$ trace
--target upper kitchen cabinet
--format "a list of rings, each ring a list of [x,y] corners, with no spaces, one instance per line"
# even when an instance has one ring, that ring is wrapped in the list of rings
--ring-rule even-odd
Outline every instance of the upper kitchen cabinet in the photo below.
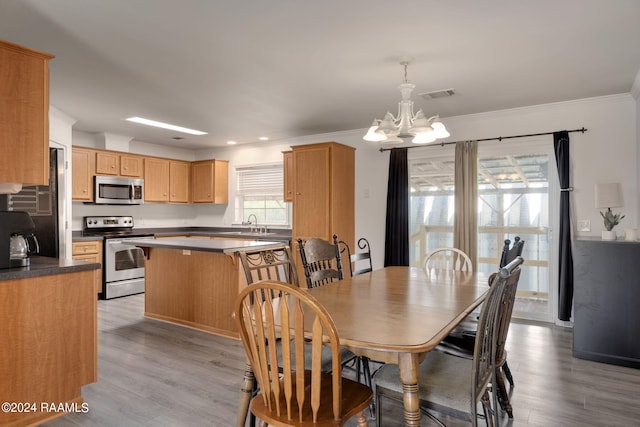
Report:
[[[0,103],[0,145],[2,152],[0,159],[0,182],[15,182],[33,185],[47,185],[49,177],[49,123],[48,119],[49,101],[49,76],[48,61],[54,57],[52,55],[37,51],[0,40]]]
[[[170,160],[158,158],[148,158],[144,158],[145,202],[169,202],[170,184]]]
[[[96,164],[96,156],[94,150],[77,147],[72,147],[72,199],[75,201],[83,201],[90,202],[94,200],[93,189],[93,178],[95,174]]]
[[[293,202],[293,175],[294,171],[293,166],[293,151],[284,151],[283,154],[284,176],[284,202]]]
[[[191,163],[192,180],[191,182],[192,200],[195,203],[203,203],[228,204],[228,161],[224,160],[206,160]]]
[[[181,161],[175,161],[171,160],[169,165],[170,189],[170,202],[175,203],[189,203],[190,185],[190,174],[191,166],[189,162]]]
[[[143,178],[143,158],[144,157],[130,154],[119,154],[119,166],[120,164],[119,172],[120,176],[127,177],[139,178]]]
[[[108,152],[97,151],[96,154],[96,175],[113,175],[117,176],[119,174],[120,166],[120,161],[119,156],[117,152]]]
[[[292,239],[318,237],[331,241],[333,234],[337,234],[340,240],[347,242],[353,249],[355,232],[354,217],[355,175],[355,148],[333,142],[293,146],[293,173],[291,178],[293,182],[293,224]],[[299,255],[295,255],[300,277],[304,277]],[[298,253],[297,243],[294,251]]]
[[[132,154],[124,154],[119,152],[109,151],[96,151],[96,175],[110,175],[127,177],[142,178],[143,176],[143,156]]]

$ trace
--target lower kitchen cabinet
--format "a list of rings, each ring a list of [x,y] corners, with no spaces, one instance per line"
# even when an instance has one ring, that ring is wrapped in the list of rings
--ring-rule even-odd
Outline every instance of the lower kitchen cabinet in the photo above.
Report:
[[[89,241],[83,240],[81,241],[74,241],[72,244],[72,259],[77,260],[99,263],[102,264],[103,260],[103,255],[102,250],[103,242],[100,240]],[[102,269],[98,269],[94,270],[96,287],[96,293],[102,293]]]
[[[3,402],[15,402],[15,411],[0,411],[0,425],[19,426],[39,425],[50,419],[64,415],[64,411],[54,409],[62,405],[79,411],[90,410],[90,403],[84,403],[80,388],[97,380],[97,300],[94,288],[90,284],[94,277],[94,271],[86,270],[60,274],[0,281],[0,299],[2,306],[0,313],[0,336],[2,340],[0,347],[0,394]]]

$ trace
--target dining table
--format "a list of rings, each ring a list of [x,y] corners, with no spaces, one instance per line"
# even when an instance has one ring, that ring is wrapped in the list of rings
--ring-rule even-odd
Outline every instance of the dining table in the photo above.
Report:
[[[404,418],[406,426],[420,426],[420,415],[418,389],[418,366],[425,358],[427,353],[433,349],[462,321],[482,303],[488,290],[487,275],[483,273],[438,269],[429,270],[417,267],[391,266],[307,290],[328,310],[336,326],[341,345],[359,356],[365,356],[380,362],[397,364],[403,391]],[[244,426],[254,381],[253,375],[248,365],[241,388],[237,427]]]

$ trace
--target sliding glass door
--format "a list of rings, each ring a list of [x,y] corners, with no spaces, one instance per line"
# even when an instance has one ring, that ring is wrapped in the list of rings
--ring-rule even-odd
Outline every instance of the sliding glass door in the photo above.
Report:
[[[526,260],[519,284],[514,317],[546,321],[552,321],[555,280],[550,280],[555,270],[549,261],[555,259],[551,252],[552,225],[556,223],[557,210],[553,201],[557,200],[557,180],[551,140],[522,140],[515,142],[501,143],[483,142],[478,147],[478,251],[477,270],[489,274],[497,269],[505,238],[513,240],[516,235],[525,241],[523,256]],[[411,218],[410,225],[411,265],[420,265],[426,254],[437,247],[452,246],[453,239],[454,187],[454,159],[452,146],[410,149]]]

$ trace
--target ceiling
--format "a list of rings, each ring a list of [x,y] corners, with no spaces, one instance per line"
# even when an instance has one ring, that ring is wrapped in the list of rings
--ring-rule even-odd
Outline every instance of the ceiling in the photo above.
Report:
[[[382,118],[387,109],[396,114],[403,69],[399,64],[402,57],[414,58],[408,69],[408,80],[416,85],[412,100],[428,116],[439,113],[446,125],[446,117],[554,102],[630,92],[640,68],[640,0],[539,0],[379,1],[375,0],[269,1],[247,0],[221,1],[193,0],[0,0],[0,38],[56,55],[50,64],[50,103],[77,120],[74,130],[124,135],[140,141],[189,148],[224,146],[228,140],[252,144],[265,135],[273,140],[355,129],[366,129],[374,118]],[[209,132],[204,136],[192,136],[125,122],[129,116],[140,116]],[[418,94],[454,87],[456,95],[427,101]]]

